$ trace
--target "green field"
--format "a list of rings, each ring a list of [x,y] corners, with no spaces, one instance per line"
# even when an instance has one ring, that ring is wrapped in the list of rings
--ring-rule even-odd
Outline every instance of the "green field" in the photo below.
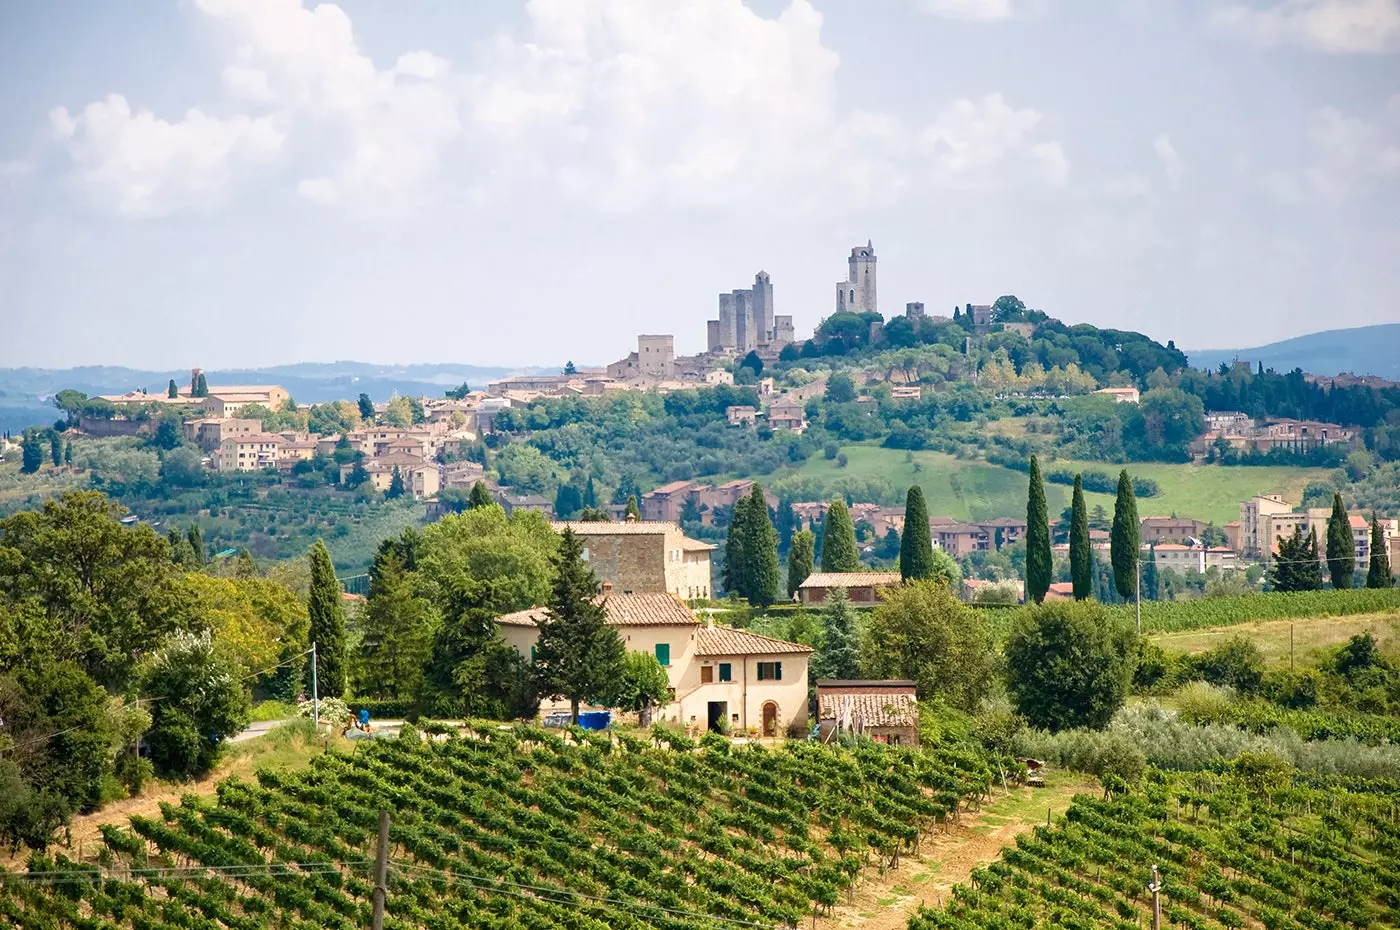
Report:
[[[846,469],[824,458],[814,457],[793,473],[830,481],[845,476],[884,478],[900,489],[917,482],[925,492],[930,514],[975,520],[1024,514],[1026,503],[1026,476],[1019,472],[978,460],[960,460],[946,453],[932,452],[908,452],[863,445],[842,447],[849,459]],[[1138,501],[1141,516],[1177,514],[1222,524],[1239,518],[1239,503],[1255,494],[1279,493],[1292,500],[1300,500],[1306,483],[1326,475],[1326,469],[1282,466],[1224,466],[1189,464],[1138,463],[1127,466],[1131,474],[1156,481],[1162,490],[1158,496]],[[1043,469],[1097,470],[1113,474],[1125,466],[1109,462],[1044,461]],[[1047,483],[1045,494],[1053,517],[1069,504],[1070,488]],[[1110,495],[1086,494],[1089,507],[1099,504],[1111,512],[1113,500]]]

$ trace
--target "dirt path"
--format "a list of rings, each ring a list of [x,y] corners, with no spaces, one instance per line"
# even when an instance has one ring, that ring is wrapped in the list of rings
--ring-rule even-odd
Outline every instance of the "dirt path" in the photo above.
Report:
[[[963,815],[961,825],[923,840],[919,855],[902,857],[900,867],[882,876],[875,874],[857,886],[853,901],[839,905],[830,916],[805,925],[824,930],[855,928],[862,930],[903,930],[920,905],[937,907],[947,899],[954,885],[967,881],[973,870],[997,859],[1004,848],[1014,842],[1016,837],[1045,821],[1047,809],[1053,817],[1061,816],[1075,793],[1097,791],[1097,785],[1075,782],[1039,789],[1018,789],[998,797],[982,811]]]

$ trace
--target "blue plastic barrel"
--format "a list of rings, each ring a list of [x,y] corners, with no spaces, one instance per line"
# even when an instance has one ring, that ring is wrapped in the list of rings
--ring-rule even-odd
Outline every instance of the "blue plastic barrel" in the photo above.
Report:
[[[600,712],[588,712],[580,713],[579,718],[579,724],[582,728],[590,730],[603,730],[609,727],[611,720],[611,713],[607,711]]]

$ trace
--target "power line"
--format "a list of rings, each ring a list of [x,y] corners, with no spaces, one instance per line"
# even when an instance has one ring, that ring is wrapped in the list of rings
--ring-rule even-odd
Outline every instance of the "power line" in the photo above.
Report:
[[[7,882],[39,885],[83,883],[99,879],[145,877],[143,878],[181,877],[187,875],[213,873],[232,878],[260,876],[277,877],[298,877],[304,875],[341,873],[345,870],[370,865],[369,860],[340,863],[322,861],[314,862],[276,862],[221,866],[208,865],[177,867],[147,867],[109,870],[99,868],[20,873],[0,873],[0,885]]]
[[[755,927],[772,930],[772,924],[714,915],[706,913],[599,896],[547,886],[538,886],[447,870],[439,870],[407,863],[393,862],[395,868],[424,873],[431,879],[447,883],[454,878],[476,890],[506,894],[518,897],[547,900],[553,903],[573,903],[580,900],[613,906],[628,910],[659,913],[675,917],[695,919],[730,926]],[[564,897],[547,897],[553,895]]]

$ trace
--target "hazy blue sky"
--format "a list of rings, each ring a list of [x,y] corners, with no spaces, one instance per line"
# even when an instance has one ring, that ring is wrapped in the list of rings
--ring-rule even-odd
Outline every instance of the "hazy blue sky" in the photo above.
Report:
[[[800,335],[829,313],[850,246],[873,238],[879,258],[881,310],[888,316],[921,299],[933,313],[1011,293],[1061,319],[1138,329],[1185,347],[1249,346],[1313,330],[1400,319],[1400,0],[738,0],[351,0],[317,6],[292,0],[48,0],[0,7],[0,365],[120,364],[204,368],[334,359],[532,364],[607,362],[627,352],[637,332],[674,332],[679,352],[699,350],[719,291],[747,285],[760,267],[772,274],[778,313],[793,314]]]

